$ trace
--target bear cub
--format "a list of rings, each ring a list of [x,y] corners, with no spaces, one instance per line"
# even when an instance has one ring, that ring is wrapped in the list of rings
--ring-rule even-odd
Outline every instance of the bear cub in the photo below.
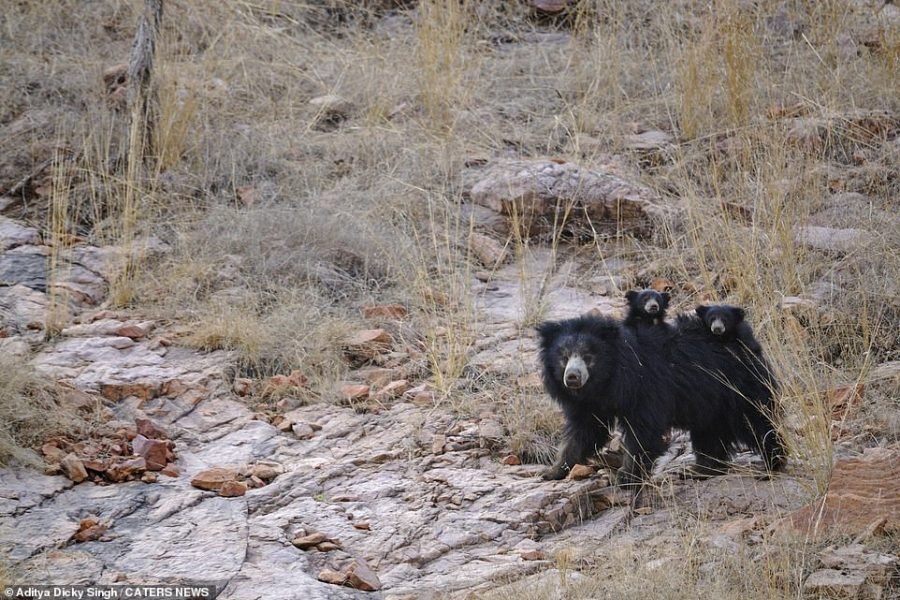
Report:
[[[660,292],[650,289],[646,289],[641,291],[629,290],[625,296],[628,306],[628,311],[623,325],[630,327],[637,327],[641,325],[658,325],[663,324],[670,297],[667,292]]]
[[[763,352],[761,346],[753,334],[752,328],[745,318],[745,310],[739,307],[728,305],[700,305],[695,310],[696,314],[703,322],[708,332],[724,342],[730,342],[737,341],[757,356]]]

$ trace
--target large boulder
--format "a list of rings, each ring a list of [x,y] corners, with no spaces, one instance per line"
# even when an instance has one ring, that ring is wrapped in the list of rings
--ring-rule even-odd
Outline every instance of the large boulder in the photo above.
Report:
[[[536,160],[532,161],[510,161],[491,165],[473,186],[470,193],[473,202],[505,215],[524,235],[542,235],[563,231],[580,235],[606,234],[611,235],[623,233],[644,236],[651,234],[656,226],[671,219],[675,212],[663,204],[658,194],[650,188],[609,173],[589,170],[572,163],[553,160]]]

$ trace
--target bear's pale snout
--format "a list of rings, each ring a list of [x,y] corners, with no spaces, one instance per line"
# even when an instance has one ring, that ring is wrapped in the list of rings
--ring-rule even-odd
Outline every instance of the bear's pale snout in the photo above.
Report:
[[[710,330],[713,334],[718,335],[722,335],[726,330],[726,326],[723,320],[719,318],[715,318],[710,325]]]
[[[564,374],[564,385],[570,389],[578,389],[584,386],[587,381],[589,376],[587,367],[584,360],[579,355],[574,355],[568,360]]]

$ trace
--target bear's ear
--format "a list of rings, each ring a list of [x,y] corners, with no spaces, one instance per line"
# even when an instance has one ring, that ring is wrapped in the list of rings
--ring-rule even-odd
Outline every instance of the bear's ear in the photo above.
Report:
[[[633,303],[637,297],[638,296],[638,292],[633,290],[630,290],[626,292],[625,296],[626,300],[630,303]]]
[[[663,302],[663,308],[664,308],[669,305],[668,304],[670,300],[671,296],[668,292],[663,292],[659,295],[661,295]]]
[[[737,322],[739,322],[743,321],[746,315],[744,308],[736,307],[732,310],[736,318]]]
[[[696,307],[695,311],[697,315],[701,318],[704,318],[707,312],[709,311],[710,307],[706,305],[701,305]]]
[[[546,321],[536,326],[536,330],[540,337],[543,346],[550,346],[559,335],[562,330],[562,324],[556,321]]]

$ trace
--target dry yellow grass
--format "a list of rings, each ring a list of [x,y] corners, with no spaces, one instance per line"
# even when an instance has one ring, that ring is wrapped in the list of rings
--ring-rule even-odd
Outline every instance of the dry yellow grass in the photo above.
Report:
[[[23,360],[4,356],[0,360],[0,465],[14,463],[38,466],[42,464],[38,454],[34,452],[50,435],[67,435],[86,430],[91,425],[84,417],[71,408],[59,403],[53,388],[31,371]]]

